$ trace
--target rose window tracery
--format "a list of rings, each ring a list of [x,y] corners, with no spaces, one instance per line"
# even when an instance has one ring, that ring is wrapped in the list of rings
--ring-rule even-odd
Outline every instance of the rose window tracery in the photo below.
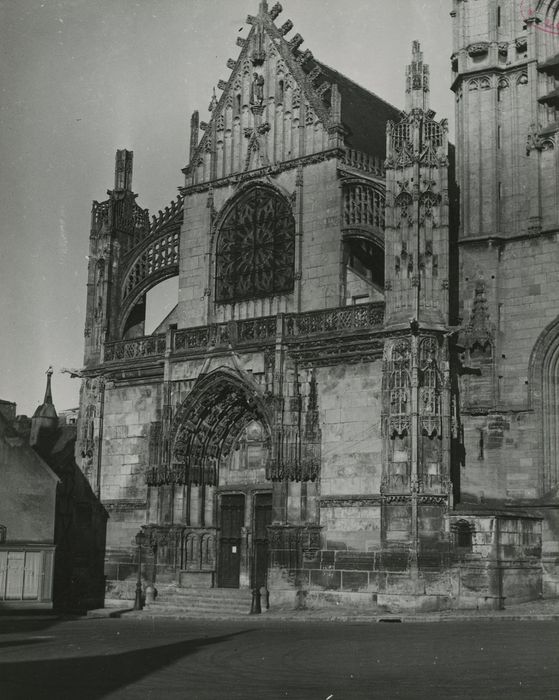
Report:
[[[230,209],[220,229],[216,254],[216,302],[229,302],[287,293],[293,291],[294,281],[295,223],[289,204],[284,198],[269,188],[256,186],[239,198]]]

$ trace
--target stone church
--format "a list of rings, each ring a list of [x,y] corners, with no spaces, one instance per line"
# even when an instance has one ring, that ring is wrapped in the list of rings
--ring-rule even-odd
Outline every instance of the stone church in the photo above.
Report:
[[[132,152],[117,151],[114,186],[105,201],[92,203],[84,363],[77,448],[83,471],[109,514],[105,570],[108,597],[132,597],[137,566],[135,534],[145,533],[145,583],[156,582],[161,598],[170,590],[267,589],[271,605],[299,601],[396,608],[491,608],[559,593],[559,402],[556,392],[559,361],[559,174],[557,148],[559,93],[559,2],[534,1],[524,17],[514,0],[453,0],[454,50],[451,61],[457,125],[456,147],[448,144],[447,125],[429,106],[429,68],[416,41],[407,67],[404,113],[319,61],[280,15],[282,6],[261,0],[247,39],[237,39],[238,57],[227,62],[229,78],[220,81],[206,122],[191,116],[190,156],[178,196],[151,218],[132,189]],[[178,276],[178,303],[152,335],[144,335],[146,294],[165,279]]]

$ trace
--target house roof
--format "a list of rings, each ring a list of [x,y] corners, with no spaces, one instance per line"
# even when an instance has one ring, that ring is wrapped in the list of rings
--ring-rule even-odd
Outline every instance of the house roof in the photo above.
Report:
[[[17,450],[26,455],[29,465],[37,464],[54,480],[58,482],[59,478],[47,463],[12,426],[8,420],[0,413],[0,440],[11,448]]]

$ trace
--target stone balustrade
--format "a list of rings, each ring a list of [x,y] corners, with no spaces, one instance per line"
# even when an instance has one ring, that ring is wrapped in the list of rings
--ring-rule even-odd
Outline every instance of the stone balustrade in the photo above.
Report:
[[[384,178],[385,174],[384,164],[382,159],[354,149],[346,148],[344,156],[342,158],[342,162],[349,167],[379,176],[379,177]]]
[[[182,354],[194,352],[205,352],[214,348],[233,346],[237,347],[273,344],[279,336],[284,342],[299,341],[307,337],[329,334],[339,335],[358,331],[381,330],[384,319],[384,303],[379,303],[366,304],[326,309],[296,314],[295,313],[253,318],[171,331],[169,335],[171,354]],[[163,357],[167,349],[167,339],[163,334],[105,344],[104,362],[108,363],[145,358]]]

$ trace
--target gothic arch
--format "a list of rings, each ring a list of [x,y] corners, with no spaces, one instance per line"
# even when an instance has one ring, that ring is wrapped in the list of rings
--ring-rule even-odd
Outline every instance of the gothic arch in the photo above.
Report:
[[[129,318],[136,306],[152,288],[164,281],[179,274],[179,249],[180,227],[166,231],[163,235],[151,240],[139,247],[124,273],[121,291],[121,302],[119,332],[119,337],[123,337],[126,330]]]
[[[218,485],[220,459],[228,455],[239,435],[249,422],[257,420],[263,425],[267,441],[271,440],[271,418],[259,388],[249,377],[227,368],[220,368],[200,378],[177,412],[172,424],[170,443],[170,457],[172,470],[179,476],[179,482],[197,485]]]
[[[537,422],[540,426],[540,438],[542,461],[541,485],[544,494],[556,487],[559,482],[559,317],[546,327],[536,342],[530,358],[529,371],[529,407],[534,409],[538,418]]]
[[[350,229],[343,232],[342,238],[343,258],[344,270],[348,267],[358,271],[361,275],[366,277],[371,285],[383,294],[384,290],[384,241],[374,232],[358,229]]]
[[[295,220],[289,199],[278,188],[258,181],[241,188],[222,208],[215,225],[216,236],[214,247],[215,300],[219,303],[227,303],[291,293],[294,287],[295,248]]]

